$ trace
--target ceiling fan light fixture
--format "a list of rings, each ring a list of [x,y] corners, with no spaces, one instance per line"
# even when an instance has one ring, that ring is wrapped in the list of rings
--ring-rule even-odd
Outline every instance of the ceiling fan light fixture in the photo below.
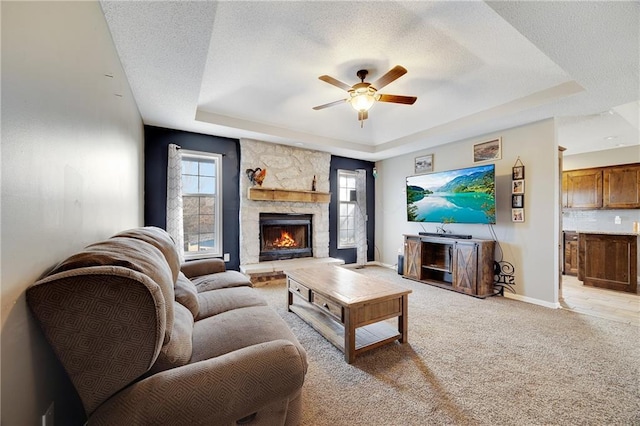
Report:
[[[377,99],[375,95],[375,90],[365,83],[367,85],[364,87],[360,87],[350,91],[350,97],[349,101],[353,109],[359,112],[364,112],[369,110],[373,105]]]
[[[352,97],[350,101],[351,105],[353,109],[360,112],[364,112],[369,110],[373,105],[376,99],[372,95],[366,94],[357,95]]]
[[[313,107],[314,110],[319,110],[344,103],[347,101],[358,114],[358,119],[363,127],[363,121],[368,118],[368,111],[376,102],[380,102],[411,105],[418,99],[414,96],[405,96],[385,94],[379,94],[378,90],[394,81],[408,72],[401,65],[397,65],[373,83],[365,82],[368,71],[365,69],[358,70],[357,75],[361,82],[350,86],[328,75],[323,75],[318,78],[325,82],[348,92],[348,98]]]

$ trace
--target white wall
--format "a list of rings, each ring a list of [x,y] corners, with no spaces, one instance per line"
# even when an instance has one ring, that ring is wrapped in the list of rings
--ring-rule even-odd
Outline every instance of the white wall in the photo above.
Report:
[[[1,245],[1,343],[1,423],[7,425],[36,425],[51,401],[56,401],[56,424],[70,424],[61,420],[69,391],[60,367],[26,308],[24,291],[46,270],[68,255],[94,241],[143,223],[143,125],[122,69],[98,2],[1,2],[2,48]]]
[[[565,151],[563,157],[563,170],[572,170],[586,168],[599,167],[624,164],[636,163],[640,162],[640,145],[624,147],[619,148],[593,152],[571,155],[569,151]]]
[[[476,143],[502,137],[502,159],[496,161],[496,182],[497,222],[494,229],[506,260],[515,266],[517,298],[556,308],[558,299],[559,186],[558,155],[554,120],[547,120],[535,123],[445,145],[382,161],[376,164],[378,175],[376,182],[376,246],[380,252],[380,262],[387,264],[397,264],[398,250],[403,246],[403,234],[422,231],[435,232],[436,223],[408,223],[406,218],[405,177],[414,174],[414,157],[430,153],[434,153],[434,172],[472,166],[472,145]],[[519,156],[525,167],[525,223],[515,223],[511,222],[511,169]],[[489,225],[452,224],[446,227],[455,233],[472,234],[474,238],[492,239]],[[501,258],[498,249],[495,258]]]

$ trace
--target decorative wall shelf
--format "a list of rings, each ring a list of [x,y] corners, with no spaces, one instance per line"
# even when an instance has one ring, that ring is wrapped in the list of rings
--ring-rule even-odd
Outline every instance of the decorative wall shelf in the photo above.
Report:
[[[248,190],[248,199],[252,200],[263,201],[301,202],[318,203],[329,203],[330,199],[331,193],[326,193],[314,191],[292,190],[272,188],[250,187]]]

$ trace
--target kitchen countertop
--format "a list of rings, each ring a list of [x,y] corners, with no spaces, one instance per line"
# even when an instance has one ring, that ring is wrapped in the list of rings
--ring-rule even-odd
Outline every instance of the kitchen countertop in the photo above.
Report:
[[[612,235],[635,236],[640,236],[640,234],[635,233],[631,232],[611,231],[607,231],[585,230],[563,230],[563,232],[571,232],[581,234],[591,234]]]

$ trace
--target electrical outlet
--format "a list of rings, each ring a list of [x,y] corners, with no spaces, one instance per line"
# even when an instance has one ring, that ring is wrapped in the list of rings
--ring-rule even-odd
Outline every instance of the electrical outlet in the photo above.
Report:
[[[224,262],[228,262],[230,261],[230,257],[229,253],[224,253],[223,258]]]
[[[615,216],[614,221],[614,223],[618,225],[621,224],[621,217],[619,216]]]
[[[42,415],[41,422],[41,426],[53,426],[54,424],[54,402],[51,402],[51,403],[44,414]]]

